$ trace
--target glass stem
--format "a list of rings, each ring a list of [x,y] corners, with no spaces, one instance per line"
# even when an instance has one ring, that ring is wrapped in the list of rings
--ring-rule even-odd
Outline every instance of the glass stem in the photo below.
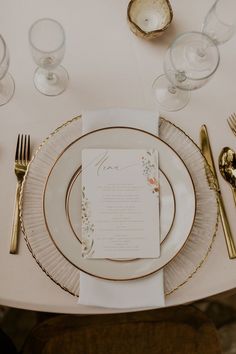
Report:
[[[47,80],[53,80],[54,76],[55,75],[51,72],[48,72],[47,75]]]
[[[201,48],[197,48],[197,55],[202,58],[205,57],[206,53],[206,49],[202,47]]]
[[[177,88],[174,86],[172,85],[168,87],[168,89],[169,93],[174,94],[176,94]]]
[[[196,52],[199,57],[204,58],[206,55],[208,48],[212,47],[211,46],[210,44],[206,45],[208,44],[203,45],[203,44],[198,48],[197,48]]]

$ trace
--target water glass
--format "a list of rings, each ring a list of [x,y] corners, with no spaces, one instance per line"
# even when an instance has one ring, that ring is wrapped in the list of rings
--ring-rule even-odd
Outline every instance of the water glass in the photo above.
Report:
[[[204,21],[202,28],[202,32],[206,34],[212,38],[216,45],[220,45],[228,41],[235,34],[236,28],[236,11],[235,0],[217,0],[210,9],[207,14]]]
[[[190,91],[192,91],[200,88],[208,82],[218,68],[220,57],[218,48],[210,37],[201,32],[196,32],[187,32],[180,35],[176,38],[167,51],[164,61],[164,70],[165,74],[158,77],[153,84],[153,92],[160,108],[167,111],[178,111],[186,106],[190,97]]]
[[[66,89],[69,79],[67,71],[60,64],[64,57],[65,51],[65,33],[61,24],[54,19],[46,18],[38,20],[31,25],[29,32],[29,40],[32,56],[38,67],[35,72],[34,77],[34,83],[36,88],[42,93],[49,96],[55,96],[60,94]]]
[[[15,90],[15,86],[14,81],[11,75],[9,74],[8,70],[10,61],[9,54],[4,38],[0,35],[0,106],[6,104],[11,99],[13,95]]]

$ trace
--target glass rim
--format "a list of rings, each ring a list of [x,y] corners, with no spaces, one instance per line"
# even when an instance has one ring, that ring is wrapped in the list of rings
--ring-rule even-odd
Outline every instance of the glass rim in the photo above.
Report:
[[[200,78],[192,78],[187,75],[185,77],[193,81],[199,81],[204,80],[212,76],[216,71],[219,65],[220,61],[220,54],[218,46],[215,43],[211,37],[204,33],[199,31],[189,31],[180,34],[177,36],[169,47],[170,55],[170,59],[174,68],[176,69],[174,64],[173,59],[172,52],[174,44],[182,37],[186,36],[187,35],[196,34],[207,38],[212,45],[216,50],[217,54],[217,61],[215,66],[213,70],[208,74],[207,75]]]
[[[218,21],[222,24],[226,26],[235,27],[236,25],[236,20],[234,21],[232,22],[234,23],[229,23],[225,22],[225,20],[219,17],[219,13],[217,9],[218,9],[218,4],[220,0],[216,0],[215,2],[210,9],[206,17],[206,19],[208,15],[213,11],[215,12],[215,16],[216,16]],[[204,22],[205,24],[205,21]]]
[[[32,23],[32,24],[29,29],[29,33],[28,35],[30,44],[34,49],[43,53],[51,53],[55,52],[59,50],[64,46],[65,40],[65,32],[63,26],[56,20],[51,18],[45,17],[47,18],[41,18]],[[52,50],[46,51],[42,49],[41,49],[34,44],[32,40],[32,31],[38,23],[42,22],[45,21],[46,21],[54,23],[58,25],[62,32],[62,41],[60,45],[54,49]]]
[[[7,53],[7,48],[6,43],[2,35],[0,33],[0,41],[2,42],[3,46],[3,54],[1,58],[0,59],[0,67],[1,65],[4,61],[6,57]]]

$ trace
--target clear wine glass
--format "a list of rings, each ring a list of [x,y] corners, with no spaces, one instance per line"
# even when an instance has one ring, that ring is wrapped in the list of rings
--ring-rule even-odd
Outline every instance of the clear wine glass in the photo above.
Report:
[[[49,96],[55,96],[60,94],[66,89],[69,79],[67,71],[60,64],[64,57],[65,51],[65,33],[61,24],[55,20],[47,18],[40,19],[33,23],[29,31],[29,41],[33,58],[38,67],[35,72],[34,77],[34,83],[37,89],[42,93]]]
[[[15,86],[14,81],[12,77],[9,73],[8,70],[10,61],[9,56],[9,54],[5,41],[1,35],[0,36],[0,106],[5,104],[11,99],[13,95],[15,90]]]
[[[216,0],[213,5],[208,12],[203,23],[202,32],[208,35],[214,41],[216,45],[220,45],[228,41],[235,34],[236,28],[236,11],[235,0]]]
[[[198,89],[207,83],[218,68],[220,57],[218,48],[210,37],[201,32],[187,32],[178,36],[171,45],[167,51],[164,61],[164,70],[165,74],[156,78],[153,84],[153,89],[154,95],[160,107],[161,108],[167,111],[178,111],[186,106],[190,98],[190,91]],[[201,48],[204,48],[204,53],[202,52]]]

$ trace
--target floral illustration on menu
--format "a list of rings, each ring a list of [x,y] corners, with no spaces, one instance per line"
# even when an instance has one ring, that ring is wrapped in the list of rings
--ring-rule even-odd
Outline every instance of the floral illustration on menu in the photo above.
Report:
[[[143,175],[146,177],[148,185],[150,186],[153,194],[155,194],[159,195],[159,191],[160,189],[158,180],[156,176],[157,176],[157,164],[156,151],[154,150],[147,150],[145,156],[142,156],[142,159]]]
[[[85,258],[92,255],[94,252],[94,241],[93,236],[95,228],[94,225],[91,220],[91,215],[90,204],[88,199],[86,196],[85,192],[85,188],[83,185],[82,190],[82,231],[83,235],[82,246],[82,256]]]

